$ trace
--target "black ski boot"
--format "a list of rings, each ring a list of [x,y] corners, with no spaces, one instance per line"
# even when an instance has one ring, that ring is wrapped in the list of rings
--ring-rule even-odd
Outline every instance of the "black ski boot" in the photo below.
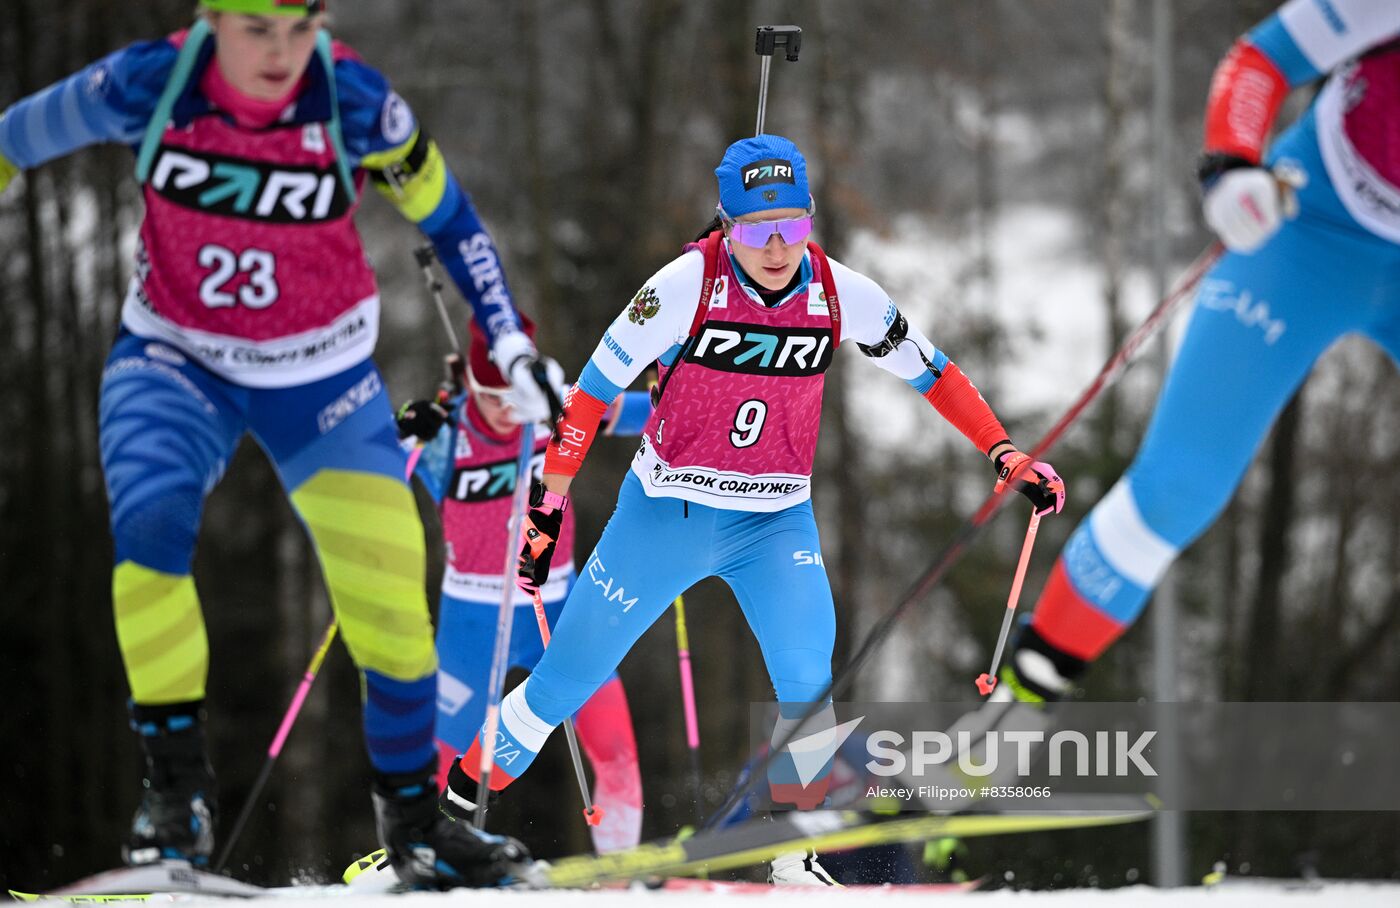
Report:
[[[167,859],[185,860],[196,866],[206,866],[214,848],[214,827],[217,815],[217,797],[214,776],[206,755],[203,700],[159,706],[129,705],[131,727],[138,733],[146,759],[143,796],[133,819],[130,834],[122,849],[124,862],[133,866]]]
[[[411,885],[436,889],[500,886],[514,881],[531,860],[524,846],[513,838],[487,834],[442,812],[438,806],[438,794],[435,779],[436,757],[419,771],[400,774],[376,774],[372,795],[379,838],[400,881]]]

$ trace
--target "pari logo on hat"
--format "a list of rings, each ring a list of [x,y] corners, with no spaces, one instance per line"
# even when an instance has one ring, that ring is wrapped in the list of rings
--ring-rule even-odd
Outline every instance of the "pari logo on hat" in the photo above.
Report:
[[[755,162],[745,167],[742,173],[743,188],[747,191],[756,187],[776,183],[784,183],[795,184],[794,169],[791,161],[780,159],[769,159]]]
[[[728,217],[735,218],[754,212],[782,208],[807,209],[811,201],[805,160],[795,144],[786,138],[765,134],[736,142],[729,147],[716,171],[721,207]]]

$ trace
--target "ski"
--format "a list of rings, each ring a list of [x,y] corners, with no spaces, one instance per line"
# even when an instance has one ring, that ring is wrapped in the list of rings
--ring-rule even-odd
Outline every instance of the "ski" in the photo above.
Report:
[[[937,883],[879,884],[842,884],[840,892],[856,895],[874,895],[895,894],[903,896],[914,895],[947,895],[973,892],[983,883],[982,879],[963,882]],[[678,878],[666,880],[654,888],[669,892],[673,891],[712,894],[765,895],[774,892],[774,884],[761,882],[704,880],[700,879]]]
[[[80,894],[64,895],[21,892],[12,889],[8,891],[13,900],[25,902],[48,901],[59,901],[89,904],[120,902],[147,902],[176,901],[176,893],[140,893],[103,895],[99,894]]]
[[[1034,811],[1026,811],[1024,801],[1018,803],[1019,812],[995,812],[995,804],[987,801],[974,812],[951,815],[921,815],[891,818],[852,810],[794,812],[772,817],[771,821],[749,822],[737,827],[705,831],[686,839],[645,844],[632,849],[600,855],[580,855],[529,868],[523,875],[528,885],[544,888],[578,888],[608,882],[657,876],[686,876],[704,871],[715,872],[764,862],[783,852],[809,847],[819,852],[833,852],[947,836],[963,838],[1097,827],[1139,822],[1155,814],[1155,806],[1149,799],[1132,796],[1125,798],[1100,797],[1066,810],[1070,803],[1052,798]]]
[[[853,810],[793,812],[728,828],[702,832],[683,840],[665,840],[602,855],[578,855],[533,865],[521,871],[521,884],[530,888],[585,888],[601,884],[660,877],[678,877],[738,868],[768,861],[782,852],[805,848],[827,853],[948,836],[964,838],[1110,826],[1143,821],[1156,812],[1151,798],[1102,796],[1088,799],[1051,798],[1031,812],[1019,801],[1014,812],[985,801],[976,811],[950,815],[922,814],[890,817]],[[405,891],[394,878],[381,851],[352,862],[341,884],[282,887],[261,887],[191,867],[187,862],[171,861],[106,871],[45,893],[9,892],[14,899],[27,902],[57,900],[71,903],[176,902],[199,898],[245,898],[288,895],[362,895]]]
[[[21,901],[48,901],[53,900],[80,903],[135,901],[171,901],[175,895],[247,898],[268,894],[268,889],[192,867],[187,861],[166,860],[146,865],[118,868],[93,875],[46,893],[27,893],[10,890],[10,896]]]

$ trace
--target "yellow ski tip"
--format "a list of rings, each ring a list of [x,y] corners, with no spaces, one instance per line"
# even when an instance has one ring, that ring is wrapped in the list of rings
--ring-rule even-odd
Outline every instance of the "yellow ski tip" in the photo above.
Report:
[[[13,899],[20,901],[31,902],[36,901],[40,898],[38,894],[20,892],[13,890],[7,890]]]
[[[387,851],[381,848],[368,854],[361,858],[354,861],[347,867],[342,876],[342,882],[349,884],[358,876],[374,867],[381,862],[387,860]]]

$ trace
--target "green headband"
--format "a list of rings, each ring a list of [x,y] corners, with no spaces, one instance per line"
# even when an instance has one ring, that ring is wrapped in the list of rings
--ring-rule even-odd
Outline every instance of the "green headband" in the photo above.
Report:
[[[267,16],[273,15],[298,16],[313,15],[325,11],[326,4],[325,0],[201,0],[201,6],[212,11]]]

